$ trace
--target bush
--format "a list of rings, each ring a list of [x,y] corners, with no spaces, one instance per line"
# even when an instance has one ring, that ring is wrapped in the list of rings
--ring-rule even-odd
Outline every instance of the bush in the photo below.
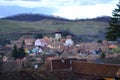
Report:
[[[97,43],[102,43],[102,40],[98,40]]]
[[[116,56],[118,57],[114,57],[102,59],[102,60],[104,63],[115,64],[120,64],[120,56]]]
[[[120,48],[118,47],[113,49],[113,53],[120,53]]]
[[[105,52],[102,52],[101,54],[101,58],[105,58],[106,54],[105,56]]]
[[[114,54],[113,49],[108,49],[108,53],[111,54],[113,54],[113,52]]]

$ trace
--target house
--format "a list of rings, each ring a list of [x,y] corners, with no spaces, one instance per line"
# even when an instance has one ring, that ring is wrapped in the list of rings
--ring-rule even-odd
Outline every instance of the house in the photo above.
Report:
[[[35,39],[24,39],[25,45],[28,45],[29,46],[34,44]]]
[[[6,53],[11,51],[12,49],[9,47],[1,47],[0,49],[0,53]]]
[[[42,39],[37,39],[34,44],[35,46],[39,46],[44,47],[47,45],[46,41]]]
[[[69,35],[68,34],[66,41],[65,39],[65,44],[63,45],[67,46],[71,46],[75,44],[74,43],[71,36]]]
[[[73,39],[66,39],[65,44],[65,46],[72,46],[74,44],[72,40]]]
[[[51,42],[51,39],[46,36],[42,38],[44,39],[43,40],[47,43]]]

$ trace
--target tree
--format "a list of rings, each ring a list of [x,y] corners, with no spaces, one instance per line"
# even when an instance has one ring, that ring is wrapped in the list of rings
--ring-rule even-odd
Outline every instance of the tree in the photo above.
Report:
[[[38,39],[36,38],[43,38],[43,33],[37,33],[39,34],[35,34],[34,37],[34,38]]]
[[[120,0],[119,1],[118,5],[117,3],[117,8],[114,10],[113,10],[111,19],[109,23],[110,26],[107,28],[105,29],[107,29],[106,36],[107,41],[108,40],[115,41],[119,39],[120,39]]]
[[[0,40],[0,44],[1,46],[5,46],[6,44],[10,44],[10,40],[9,40],[2,38]]]
[[[25,51],[23,46],[20,46],[22,47],[18,49],[18,53],[17,58],[20,59],[24,58],[26,55]]]
[[[12,51],[12,56],[15,60],[17,57],[18,50],[16,45],[17,44],[15,44]]]
[[[73,32],[72,32],[68,29],[62,29],[61,32],[62,36],[67,37],[65,36],[72,35],[70,36],[75,36]]]
[[[23,40],[22,45],[25,45],[25,40]]]
[[[21,59],[25,57],[26,55],[25,51],[23,46],[20,46],[22,47],[18,49],[16,45],[16,43],[13,48],[12,54],[12,58],[13,56],[15,60],[17,59]]]

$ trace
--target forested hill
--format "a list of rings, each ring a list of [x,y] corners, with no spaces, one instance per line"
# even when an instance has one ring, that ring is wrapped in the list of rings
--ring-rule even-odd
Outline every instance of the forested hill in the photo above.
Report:
[[[5,20],[9,20],[22,21],[27,21],[31,22],[40,21],[46,19],[50,20],[54,20],[67,21],[85,21],[88,20],[86,21],[92,20],[105,22],[109,22],[110,18],[109,16],[104,16],[90,19],[83,19],[71,20],[59,17],[51,16],[40,14],[19,14],[17,15],[10,16],[6,17],[0,19]]]
[[[99,17],[90,19],[85,19],[87,20],[91,20],[104,22],[109,22],[111,18],[110,16],[103,16]]]
[[[4,18],[0,18],[4,20],[9,20],[22,21],[31,21],[29,22],[33,21],[31,22],[40,21],[45,19],[52,20],[58,20],[63,21],[67,21],[69,20],[64,18],[51,16],[40,14],[19,14],[17,15],[9,16]]]

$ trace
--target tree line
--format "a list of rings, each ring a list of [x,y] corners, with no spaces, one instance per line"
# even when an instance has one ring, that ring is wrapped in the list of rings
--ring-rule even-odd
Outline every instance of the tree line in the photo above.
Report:
[[[111,19],[109,23],[110,26],[107,28],[105,29],[107,30],[106,33],[106,39],[112,41],[120,41],[120,0],[119,1],[118,5],[117,3],[117,8],[116,8],[113,10]]]
[[[34,21],[40,21],[45,19],[56,20],[65,21],[69,21],[69,19],[61,18],[63,17],[58,17],[50,16],[42,14],[32,14],[28,13],[30,14],[27,13],[25,14],[19,14],[15,15],[2,18],[4,20],[10,20],[23,21],[31,21],[29,22]]]
[[[23,21],[30,21],[31,22],[45,20],[43,19],[53,20],[66,21],[81,21],[92,20],[96,21],[109,22],[111,17],[109,16],[104,16],[88,19],[90,18],[82,19],[78,19],[72,20],[60,17],[50,16],[51,15],[37,14],[32,14],[28,13],[30,14],[26,13],[24,14],[19,14],[11,16],[8,16],[0,19],[6,20],[10,20]]]

